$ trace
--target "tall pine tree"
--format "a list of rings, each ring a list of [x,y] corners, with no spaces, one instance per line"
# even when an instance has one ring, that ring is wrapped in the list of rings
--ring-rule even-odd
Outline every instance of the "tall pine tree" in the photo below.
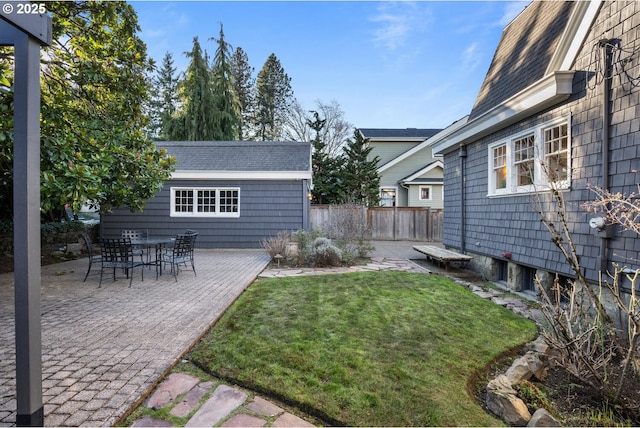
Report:
[[[214,40],[217,42],[217,48],[214,56],[212,68],[214,105],[215,109],[213,111],[214,132],[213,139],[221,141],[230,141],[239,139],[241,121],[241,106],[235,91],[233,82],[234,78],[233,72],[231,66],[231,53],[232,47],[225,41],[224,36],[223,27],[221,23],[220,28],[219,38]]]
[[[321,137],[322,130],[326,123],[326,119],[321,119],[318,112],[313,111],[314,120],[307,119],[307,125],[314,130],[316,135],[312,143],[313,147],[312,162],[312,178],[313,184],[312,199],[312,203],[317,204],[334,204],[339,202],[338,198],[340,187],[340,176],[339,172],[341,164],[341,159],[330,157],[326,152],[326,145]]]
[[[215,139],[216,134],[216,124],[214,112],[216,107],[213,88],[212,75],[208,66],[208,57],[202,50],[197,37],[194,37],[192,51],[185,54],[191,59],[186,71],[184,80],[180,82],[179,89],[182,107],[170,124],[168,135],[172,140],[202,141]]]
[[[170,123],[173,119],[179,103],[178,94],[178,85],[179,81],[176,75],[176,69],[172,54],[167,52],[164,57],[162,62],[162,66],[157,72],[157,76],[152,80],[151,108],[150,115],[152,123],[150,127],[150,133],[153,139],[165,140],[169,139],[167,131],[170,127]]]
[[[241,140],[247,139],[251,132],[251,117],[253,113],[254,96],[252,92],[256,81],[253,77],[254,68],[250,66],[247,53],[242,48],[237,47],[231,58],[231,69],[233,77],[233,84],[236,95],[240,104],[241,120],[239,138]]]
[[[291,88],[291,79],[285,72],[280,62],[273,52],[268,58],[257,77],[256,92],[256,108],[254,119],[257,132],[256,138],[260,140],[280,140],[288,109],[293,100],[293,92]]]
[[[344,164],[340,172],[340,202],[364,205],[369,207],[378,206],[380,202],[379,188],[380,178],[377,170],[379,159],[378,155],[369,161],[368,158],[372,148],[369,144],[369,140],[364,138],[357,128],[354,132],[354,138],[347,140],[347,144],[344,148]]]

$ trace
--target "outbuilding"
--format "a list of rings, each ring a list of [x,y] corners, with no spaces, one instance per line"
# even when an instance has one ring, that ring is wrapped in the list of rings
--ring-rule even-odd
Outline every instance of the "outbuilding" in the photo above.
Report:
[[[198,231],[199,235],[196,247],[202,248],[259,248],[261,240],[284,230],[309,230],[310,194],[312,182],[311,157],[311,144],[307,142],[194,141],[190,142],[157,142],[156,147],[163,148],[177,159],[176,169],[160,191],[145,206],[143,212],[131,212],[127,209],[116,209],[101,217],[101,236],[117,236],[122,229],[146,229],[150,236],[170,236],[191,229]]]

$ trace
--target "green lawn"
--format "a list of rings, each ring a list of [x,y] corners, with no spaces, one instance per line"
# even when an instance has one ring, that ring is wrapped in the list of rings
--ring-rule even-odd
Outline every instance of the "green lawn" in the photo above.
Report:
[[[485,412],[467,392],[468,379],[504,351],[534,339],[538,333],[534,324],[506,309],[474,295],[465,288],[441,276],[401,272],[367,272],[333,275],[291,277],[259,280],[248,289],[191,353],[191,359],[209,372],[256,390],[269,393],[328,416],[334,424],[357,426],[494,426],[501,423]]]

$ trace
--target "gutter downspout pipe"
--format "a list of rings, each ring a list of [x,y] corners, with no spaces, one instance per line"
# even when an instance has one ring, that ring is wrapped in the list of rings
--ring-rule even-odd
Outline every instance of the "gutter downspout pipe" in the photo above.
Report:
[[[610,102],[611,80],[612,48],[614,40],[604,39],[599,42],[603,50],[604,58],[605,62],[604,67],[604,74],[602,98],[602,139],[601,146],[602,168],[602,189],[608,191],[609,189],[609,165],[610,161],[609,156],[609,138],[610,116]],[[602,236],[600,246],[600,271],[604,273],[608,268],[608,260],[607,256],[608,250],[608,237]]]
[[[459,149],[460,167],[461,174],[460,205],[460,249],[461,253],[465,254],[466,250],[465,239],[465,230],[466,208],[466,199],[465,195],[466,181],[466,166],[467,150],[465,145],[461,145]]]

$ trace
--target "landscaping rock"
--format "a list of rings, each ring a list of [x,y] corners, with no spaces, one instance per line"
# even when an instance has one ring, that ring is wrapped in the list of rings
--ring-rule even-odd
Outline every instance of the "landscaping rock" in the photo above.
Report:
[[[487,391],[499,391],[515,395],[518,392],[512,388],[512,384],[508,378],[504,375],[500,375],[489,382],[487,386]]]
[[[529,351],[527,354],[515,360],[506,373],[506,377],[508,378],[512,385],[516,385],[524,381],[531,379],[534,375],[539,379],[538,375],[544,377],[546,372],[545,370],[546,366],[538,354]]]
[[[529,427],[560,427],[561,425],[547,410],[543,409],[539,409],[532,415],[531,419],[527,425]]]
[[[496,390],[487,391],[486,402],[487,408],[510,426],[526,426],[531,418],[531,415],[527,408],[526,404],[519,398],[515,395],[504,391]]]

